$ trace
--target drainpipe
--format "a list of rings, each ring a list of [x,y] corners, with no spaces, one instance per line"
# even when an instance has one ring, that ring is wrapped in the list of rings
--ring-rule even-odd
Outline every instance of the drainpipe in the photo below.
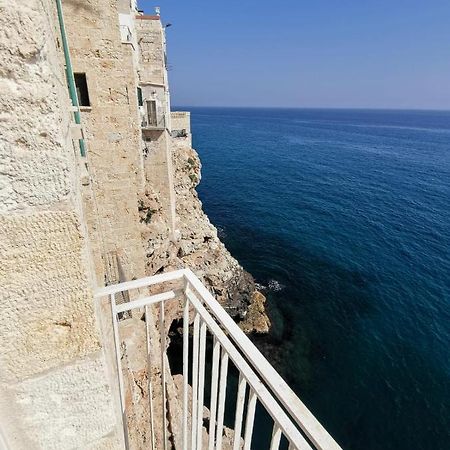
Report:
[[[81,117],[76,89],[75,82],[70,56],[66,33],[64,23],[61,0],[56,0],[56,4],[61,35],[63,46],[66,73],[70,97],[72,102],[72,106],[77,109],[74,112],[74,118],[76,124],[81,125]],[[86,148],[84,138],[80,138],[79,141],[80,152],[82,157],[86,157]]]

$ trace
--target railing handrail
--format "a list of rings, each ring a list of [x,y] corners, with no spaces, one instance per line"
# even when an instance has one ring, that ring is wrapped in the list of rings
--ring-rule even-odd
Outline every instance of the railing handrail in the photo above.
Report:
[[[94,298],[98,298],[130,290],[142,288],[162,283],[183,279],[186,275],[186,268],[164,273],[126,282],[110,285],[96,289],[94,293]]]
[[[257,394],[258,398],[277,422],[290,441],[295,443],[296,448],[300,450],[311,449],[310,445],[306,441],[284,412],[278,403],[274,400],[273,396],[261,382],[254,371],[242,356],[232,341],[228,338],[219,325],[214,321],[213,317],[205,307],[194,297],[188,295],[189,300],[213,334],[218,340],[236,366],[239,372],[243,374],[245,379],[253,390]]]
[[[198,293],[206,302],[211,311],[232,338],[234,342],[246,356],[253,366],[264,380],[270,387],[274,394],[283,405],[289,412],[304,432],[319,450],[342,450],[341,448],[332,437],[320,423],[262,354],[259,350],[248,337],[239,327],[190,269],[184,269],[185,276]]]
[[[203,320],[207,320],[204,316],[206,311],[219,322],[216,328],[213,323],[208,322],[208,327],[216,330],[215,336],[222,334],[219,325],[226,330],[228,336],[236,347],[243,353],[253,368],[270,389],[272,394],[286,410],[317,449],[324,450],[343,450],[336,442],[267,360],[248,337],[239,327],[202,283],[190,269],[182,269],[174,271],[108,286],[96,290],[94,296],[96,298],[107,296],[134,289],[138,289],[178,280],[184,280],[203,302],[207,310],[202,306],[201,302],[190,299],[195,309],[200,312]],[[141,299],[116,307],[116,312],[137,308],[145,304],[161,302],[175,298],[174,290]],[[234,353],[235,357],[229,352],[232,359],[238,358],[241,366],[245,367],[247,363]],[[249,373],[248,369],[244,369]]]

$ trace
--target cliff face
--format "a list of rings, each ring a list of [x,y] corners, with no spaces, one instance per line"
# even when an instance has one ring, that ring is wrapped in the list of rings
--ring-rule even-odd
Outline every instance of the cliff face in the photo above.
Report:
[[[147,267],[149,275],[162,271],[183,267],[190,267],[214,294],[217,299],[238,322],[243,330],[248,333],[254,332],[265,333],[269,330],[270,322],[264,310],[265,297],[256,290],[254,279],[239,264],[231,255],[219,238],[216,229],[204,212],[196,190],[201,178],[201,164],[196,151],[192,148],[188,137],[172,138],[172,154],[174,169],[174,184],[176,199],[176,210],[178,235],[171,243],[168,238],[167,221],[159,198],[153,191],[149,182],[146,195],[141,199],[141,220],[145,225],[144,233],[147,244]]]

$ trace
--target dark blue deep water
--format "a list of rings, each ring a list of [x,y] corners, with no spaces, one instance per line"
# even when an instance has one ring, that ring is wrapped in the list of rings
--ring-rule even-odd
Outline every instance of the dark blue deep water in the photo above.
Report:
[[[269,286],[269,309],[273,323],[271,339],[276,349],[275,362],[306,404],[345,449],[450,450],[450,112],[189,108],[192,112],[194,145],[203,161],[203,177],[199,190],[204,208],[232,253],[260,284]]]

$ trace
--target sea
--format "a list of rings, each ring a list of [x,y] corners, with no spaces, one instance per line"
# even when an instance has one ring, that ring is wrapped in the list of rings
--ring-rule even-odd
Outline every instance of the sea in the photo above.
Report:
[[[267,307],[272,323],[270,335],[261,340],[261,348],[269,345],[271,360],[307,406],[345,450],[450,450],[450,112],[428,111],[222,108],[183,107],[191,112],[193,143],[202,161],[202,179],[198,189],[205,210],[228,249],[253,276],[267,296]]]

